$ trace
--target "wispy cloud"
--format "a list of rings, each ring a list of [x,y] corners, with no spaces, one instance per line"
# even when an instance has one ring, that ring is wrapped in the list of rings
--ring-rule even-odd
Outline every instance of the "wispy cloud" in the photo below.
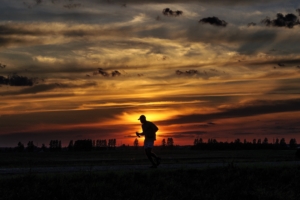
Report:
[[[194,123],[199,122],[197,123],[208,121],[221,119],[226,118],[236,118],[256,115],[257,116],[265,114],[285,112],[294,111],[300,111],[300,107],[299,105],[300,99],[290,99],[288,100],[272,100],[268,101],[264,100],[257,100],[234,106],[230,106],[220,107],[216,113],[206,114],[193,114],[185,116],[184,115],[178,116],[165,122],[166,124],[171,123],[171,124],[176,123],[174,124],[187,123]]]

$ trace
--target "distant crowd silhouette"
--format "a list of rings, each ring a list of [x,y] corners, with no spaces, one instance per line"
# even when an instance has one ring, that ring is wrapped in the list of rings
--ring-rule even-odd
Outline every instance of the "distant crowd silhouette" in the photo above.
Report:
[[[126,145],[124,144],[117,146],[117,139],[100,139],[96,140],[88,139],[71,141],[70,139],[68,146],[62,148],[62,144],[61,140],[51,140],[48,147],[44,143],[39,147],[35,145],[33,141],[29,141],[26,147],[22,142],[18,142],[17,146],[15,147],[0,148],[0,151],[10,151],[21,152],[25,151],[29,152],[38,151],[62,151],[60,150],[76,151],[106,150],[128,147],[128,148],[132,147],[137,149],[141,146],[138,139],[134,139],[132,145]],[[188,147],[193,150],[251,150],[268,149],[281,150],[296,149],[300,146],[297,142],[295,138],[291,138],[288,143],[284,138],[279,139],[277,138],[273,140],[270,144],[268,138],[260,139],[254,139],[250,142],[245,139],[242,141],[238,138],[233,141],[229,142],[219,142],[215,139],[208,139],[205,141],[201,138],[195,138],[193,144],[189,145],[183,145]],[[156,146],[163,148],[171,149],[181,147],[180,145],[175,145],[174,140],[172,137],[165,139],[165,138],[161,140],[161,144]]]
[[[49,143],[49,147],[48,147],[44,144],[43,143],[41,147],[34,145],[33,141],[28,141],[26,149],[23,143],[19,142],[18,141],[17,147],[10,148],[10,150],[17,151],[21,152],[24,151],[32,152],[37,150],[48,151],[61,151],[62,149],[72,151],[89,151],[94,150],[109,149],[116,148],[117,140],[115,139],[110,139],[107,141],[106,139],[102,140],[83,139],[85,140],[76,140],[74,143],[73,140],[70,140],[69,145],[66,147],[62,147],[61,140],[51,140]],[[6,150],[8,150],[7,147]]]
[[[251,143],[245,139],[244,140],[243,142],[238,138],[231,142],[219,142],[215,139],[208,139],[206,144],[202,138],[198,138],[194,140],[194,144],[192,148],[192,149],[199,150],[241,150],[262,149],[295,149],[298,147],[297,142],[295,138],[291,138],[288,144],[286,143],[285,138],[281,138],[280,141],[277,137],[272,143],[269,143],[268,138],[264,138],[264,140],[258,139],[259,140],[253,139]]]

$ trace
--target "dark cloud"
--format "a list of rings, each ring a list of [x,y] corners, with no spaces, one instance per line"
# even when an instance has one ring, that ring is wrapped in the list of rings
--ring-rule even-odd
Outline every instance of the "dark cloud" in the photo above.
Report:
[[[25,88],[19,91],[9,91],[0,93],[0,95],[14,95],[31,94],[35,94],[37,93],[49,91],[55,88],[58,88],[58,85],[54,84],[40,84],[42,85],[37,85],[27,88]]]
[[[35,29],[27,29],[23,26],[21,26],[10,24],[3,24],[5,25],[0,25],[0,35],[6,36],[9,35],[26,35],[37,36],[41,36],[46,34],[46,31],[43,31]]]
[[[269,92],[269,94],[300,94],[300,86],[293,85],[289,86],[291,85],[287,86],[286,85],[284,86],[283,86],[276,88]]]
[[[92,74],[96,75],[99,74],[105,77],[113,76],[111,77],[120,76],[121,76],[121,74],[118,70],[114,70],[110,72],[108,72],[102,68],[98,68],[98,70]]]
[[[9,80],[8,82],[8,80],[9,79],[2,76],[0,76],[0,84],[7,85],[8,85]]]
[[[20,127],[29,126],[36,124],[36,120],[38,120],[38,123],[45,124],[67,125],[78,124],[94,123],[102,121],[106,121],[108,119],[113,119],[114,117],[127,110],[123,107],[105,107],[105,108],[81,110],[77,110],[73,109],[69,110],[65,109],[58,111],[53,112],[53,111],[30,112],[26,113],[21,113],[13,115],[2,115],[0,122],[1,128],[0,132],[3,132],[3,129],[8,128],[15,127],[16,121]],[[100,101],[97,103],[105,103],[105,101]],[[59,105],[56,105],[55,108],[59,108]],[[121,129],[123,128],[118,127]],[[77,104],[80,105],[82,104]]]
[[[169,8],[164,8],[166,9],[163,9],[162,13],[167,16],[179,16],[183,14],[183,11],[177,10],[178,11],[174,11]]]
[[[0,37],[0,47],[4,47],[12,45],[24,45],[31,44],[35,41],[34,40],[19,38],[8,38]]]
[[[0,47],[2,46],[17,45],[31,45],[37,43],[43,43],[43,41],[39,36],[44,36],[55,35],[55,31],[47,31],[36,28],[29,28],[23,25],[18,24],[6,23],[8,24],[4,24],[0,25]],[[33,38],[33,37],[28,38],[23,36],[38,36],[38,37]]]
[[[4,85],[17,86],[31,86],[37,83],[37,78],[29,78],[24,76],[20,76],[16,74],[12,74],[14,75],[9,75],[7,78],[3,76],[0,76],[0,84]]]
[[[96,35],[96,31],[88,31],[83,29],[69,30],[59,31],[53,30],[49,30],[41,29],[37,27],[29,27],[26,25],[18,24],[6,23],[8,24],[4,24],[0,25],[0,35],[5,36],[15,35],[24,36],[46,36],[60,34],[67,36],[75,36],[92,35]]]
[[[278,86],[276,87],[266,94],[300,94],[300,78],[288,78],[286,79],[278,80],[276,85]]]
[[[0,45],[3,43],[15,43],[25,41],[24,37],[15,37],[18,36],[35,36],[39,37],[44,36],[42,37],[49,36],[54,36],[61,35],[67,37],[72,37],[95,36],[99,36],[99,34],[112,34],[121,35],[119,32],[123,31],[123,35],[125,31],[129,31],[129,30],[125,28],[117,29],[107,29],[97,28],[93,29],[71,28],[67,28],[63,30],[49,29],[42,29],[38,27],[40,26],[32,26],[27,24],[11,23],[8,23],[0,25]],[[28,40],[31,41],[33,40]]]
[[[300,59],[298,58],[283,58],[285,59],[271,60],[264,61],[252,62],[251,65],[252,67],[256,65],[258,66],[259,65],[278,65],[278,64],[286,66],[284,65],[298,65],[296,64],[300,63]]]
[[[227,26],[227,22],[223,20],[221,20],[218,18],[213,16],[213,17],[202,18],[199,22],[200,23],[206,23],[217,26],[221,26],[225,27]]]
[[[105,69],[99,68],[98,69],[97,73],[102,75],[103,76],[107,77],[108,75],[109,77],[109,73],[104,70]],[[94,73],[95,75],[97,74],[95,73]]]
[[[86,88],[98,85],[94,82],[91,82],[87,83],[78,85],[74,84],[63,84],[59,83],[43,84],[37,84],[30,87],[24,88],[18,91],[11,91],[1,92],[0,95],[14,95],[31,94],[35,94],[50,91],[56,89],[67,89],[82,88]],[[0,83],[1,81],[1,75],[0,77]]]
[[[111,74],[113,77],[118,76],[122,75],[121,74],[119,71],[115,70],[116,71],[111,72]]]
[[[176,69],[175,74],[179,76],[196,77],[200,77],[204,79],[208,79],[212,77],[220,76],[225,73],[223,72],[225,71],[221,72],[220,72],[216,69],[215,69],[211,68],[213,69],[208,69],[208,71],[204,70],[203,71],[199,71],[194,69],[186,70],[187,71],[177,70]]]
[[[189,70],[185,71],[177,70],[176,71],[175,73],[178,75],[193,75],[198,74],[198,71],[196,70]]]
[[[219,109],[219,112],[216,113],[206,114],[180,115],[173,119],[166,121],[160,123],[170,124],[195,123],[203,122],[213,120],[228,118],[236,118],[243,117],[260,115],[264,114],[279,113],[283,112],[300,111],[300,99],[291,99],[287,100],[276,100],[272,101],[262,100],[251,101],[244,104],[240,104],[238,105]]]
[[[250,116],[264,114],[275,113],[292,111],[296,111],[300,110],[300,99],[289,99],[287,100],[262,100],[250,101],[244,104],[239,105],[232,107],[221,109],[220,109],[224,114],[224,116]]]
[[[266,25],[266,26],[283,27],[293,28],[295,25],[299,25],[300,24],[299,20],[297,16],[293,14],[288,14],[284,16],[283,14],[279,13],[277,14],[277,19],[271,19],[268,17],[267,17],[260,22]]]

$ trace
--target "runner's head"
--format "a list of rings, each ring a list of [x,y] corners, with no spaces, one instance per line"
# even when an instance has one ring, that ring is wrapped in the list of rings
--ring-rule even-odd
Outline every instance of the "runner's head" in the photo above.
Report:
[[[138,120],[142,121],[140,122],[143,123],[147,120],[146,119],[145,115],[141,115]]]

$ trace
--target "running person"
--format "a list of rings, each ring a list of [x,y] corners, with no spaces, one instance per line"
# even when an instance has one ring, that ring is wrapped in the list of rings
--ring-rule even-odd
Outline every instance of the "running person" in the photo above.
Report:
[[[153,151],[152,153],[152,149],[154,145],[154,141],[156,140],[156,132],[158,131],[158,127],[153,123],[149,121],[147,121],[145,116],[143,115],[141,115],[139,119],[142,124],[142,128],[143,132],[142,133],[136,132],[136,134],[139,138],[142,134],[142,136],[145,136],[144,145],[145,152],[148,158],[152,164],[151,168],[155,168],[160,164],[161,160],[161,158],[157,156]],[[154,162],[153,158],[154,156],[155,160]]]

